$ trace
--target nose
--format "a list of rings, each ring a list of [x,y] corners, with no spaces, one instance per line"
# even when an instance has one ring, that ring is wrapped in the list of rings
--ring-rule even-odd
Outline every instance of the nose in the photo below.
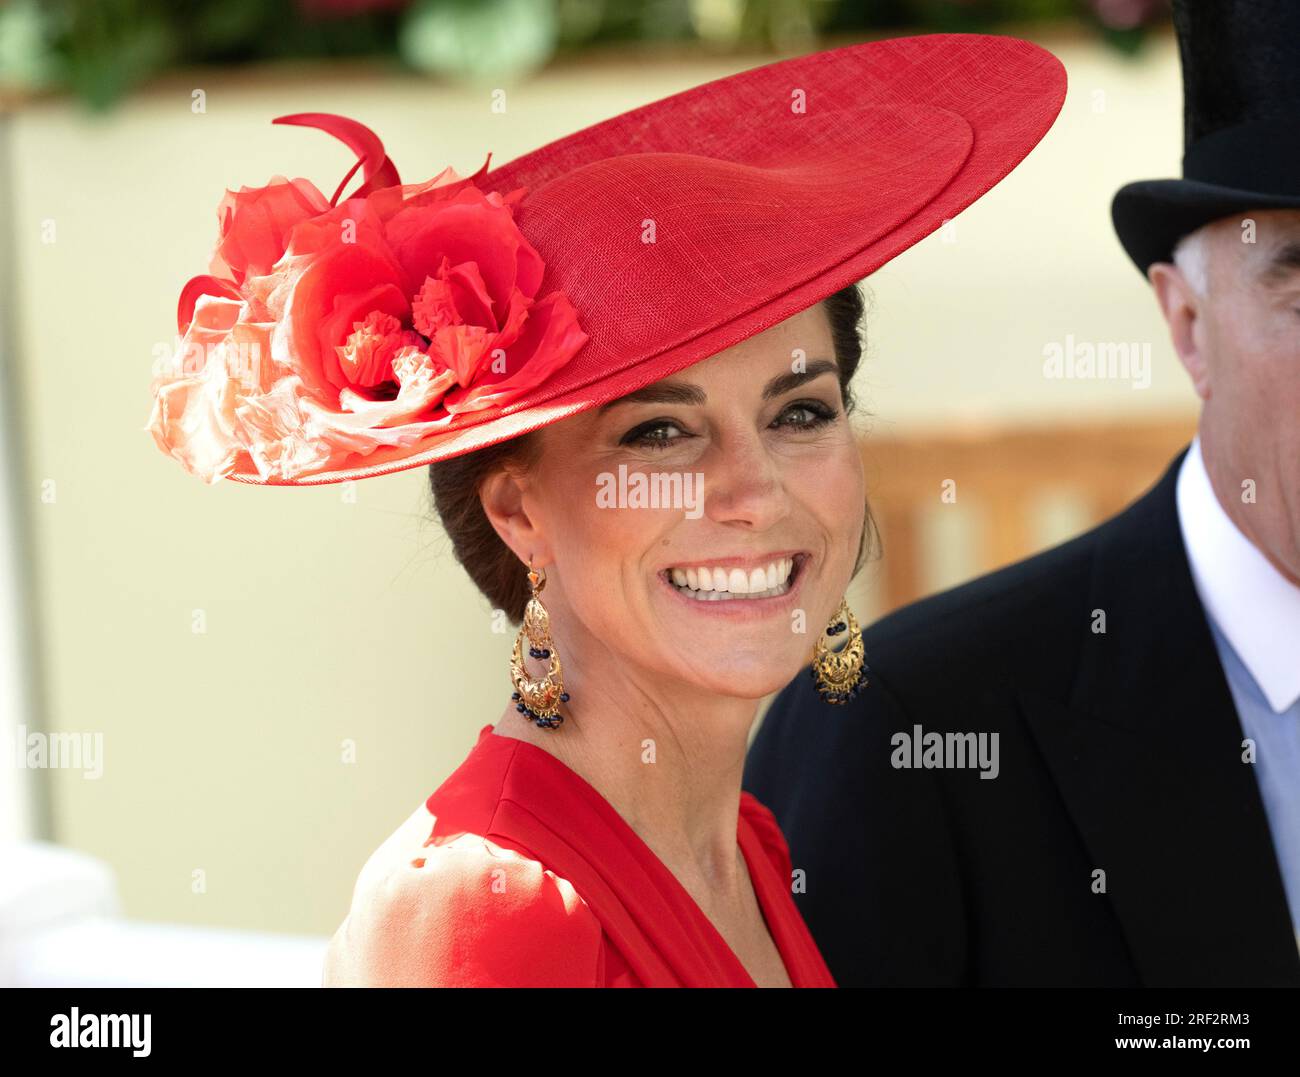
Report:
[[[717,523],[743,527],[758,532],[766,531],[790,513],[790,504],[781,463],[768,449],[759,430],[731,428],[717,438],[704,461],[704,512],[707,517]]]

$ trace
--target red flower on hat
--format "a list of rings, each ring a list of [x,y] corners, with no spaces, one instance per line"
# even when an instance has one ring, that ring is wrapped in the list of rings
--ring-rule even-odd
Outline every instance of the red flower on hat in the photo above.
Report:
[[[449,169],[423,184],[403,185],[375,134],[353,120],[327,114],[298,114],[273,121],[318,127],[345,141],[359,158],[329,201],[308,180],[276,177],[265,187],[227,191],[218,209],[220,235],[207,274],[192,279],[182,291],[178,313],[181,342],[154,379],[150,428],[160,448],[212,484],[240,467],[243,453],[265,480],[301,476],[338,467],[353,453],[363,457],[381,447],[407,447],[448,425],[460,413],[501,406],[540,384],[571,359],[587,340],[568,297],[556,290],[538,299],[545,264],[513,221],[523,188],[504,196],[475,186],[488,167],[465,179]],[[338,195],[359,166],[366,170],[363,185],[342,203]]]

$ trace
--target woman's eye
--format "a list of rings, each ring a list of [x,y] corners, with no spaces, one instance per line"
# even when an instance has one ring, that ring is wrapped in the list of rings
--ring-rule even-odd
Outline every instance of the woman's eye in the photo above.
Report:
[[[780,424],[783,417],[802,414],[802,418],[797,419],[791,423],[780,425],[788,425],[795,429],[813,429],[824,425],[834,420],[838,414],[837,410],[817,401],[808,401],[793,404],[783,411],[776,422]]]
[[[670,429],[680,430],[676,423],[669,420],[655,420],[640,425],[626,435],[620,443],[644,448],[663,449],[669,441],[679,440],[677,437],[659,436],[663,431]]]
[[[797,431],[814,429],[832,422],[838,416],[838,410],[818,401],[807,401],[793,404],[787,407],[773,423],[774,427],[785,427]],[[657,419],[637,426],[622,439],[620,444],[655,450],[665,448],[669,443],[689,437],[673,420]],[[678,435],[672,436],[666,432],[676,430]]]

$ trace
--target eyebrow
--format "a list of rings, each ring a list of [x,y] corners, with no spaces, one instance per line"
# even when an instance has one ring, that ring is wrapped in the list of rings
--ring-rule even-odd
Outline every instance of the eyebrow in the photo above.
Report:
[[[1258,277],[1264,285],[1275,285],[1287,280],[1296,272],[1300,270],[1300,240],[1290,240],[1278,247],[1271,255]]]
[[[707,394],[700,386],[690,383],[664,380],[633,391],[598,407],[597,412],[602,413],[620,404],[643,403],[662,403],[698,406],[707,403]],[[838,362],[826,359],[819,359],[808,362],[803,370],[784,373],[773,377],[763,388],[762,399],[766,401],[779,397],[826,373],[839,373]]]

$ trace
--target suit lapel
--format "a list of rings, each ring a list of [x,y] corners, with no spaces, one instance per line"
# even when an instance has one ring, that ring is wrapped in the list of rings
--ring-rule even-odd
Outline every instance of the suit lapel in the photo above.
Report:
[[[1073,690],[1065,702],[1022,692],[1023,711],[1106,887],[1142,980],[1146,985],[1300,985],[1300,962],[1281,877],[1253,767],[1242,761],[1242,729],[1189,571],[1177,515],[1175,488],[1181,453],[1155,488],[1097,533],[1088,606],[1079,610],[1080,658]],[[1105,616],[1105,632],[1093,631],[1100,610]]]

